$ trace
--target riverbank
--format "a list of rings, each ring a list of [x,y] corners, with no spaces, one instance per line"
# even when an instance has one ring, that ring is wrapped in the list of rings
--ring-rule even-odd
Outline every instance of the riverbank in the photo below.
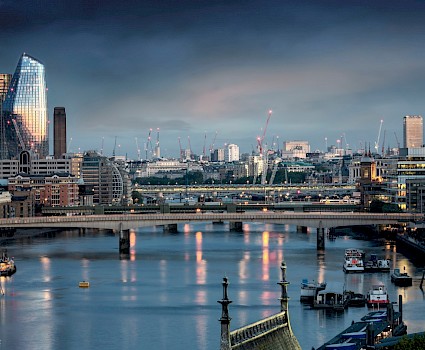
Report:
[[[56,233],[61,231],[60,229],[52,228],[35,228],[33,229],[16,229],[15,231],[4,233],[0,237],[0,245],[4,246],[13,241],[23,239],[30,239],[34,237],[41,237],[39,236],[50,237]]]

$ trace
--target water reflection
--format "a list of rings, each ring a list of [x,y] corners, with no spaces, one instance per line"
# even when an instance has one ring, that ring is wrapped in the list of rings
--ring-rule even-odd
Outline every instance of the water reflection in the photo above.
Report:
[[[42,277],[43,275],[43,281],[45,282],[49,282],[51,281],[50,268],[50,258],[46,256],[42,256],[40,257],[41,267],[43,271]]]
[[[130,261],[135,261],[136,259],[136,231],[133,229],[131,229],[129,233],[130,243]]]
[[[269,275],[269,233],[268,231],[264,231],[262,237],[262,261],[263,265],[262,266],[262,280],[264,281],[268,281],[270,276]]]
[[[206,262],[202,257],[202,231],[197,231],[196,234],[196,281],[198,285],[204,285],[206,282]]]

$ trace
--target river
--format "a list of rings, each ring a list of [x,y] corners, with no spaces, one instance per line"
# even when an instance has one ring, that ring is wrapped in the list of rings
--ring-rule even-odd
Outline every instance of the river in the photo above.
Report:
[[[425,330],[425,298],[419,287],[423,267],[403,255],[394,245],[384,242],[354,240],[347,236],[327,241],[324,255],[316,252],[316,233],[297,233],[294,226],[255,223],[243,225],[244,233],[229,232],[228,224],[197,223],[180,225],[178,234],[164,233],[161,227],[141,228],[131,232],[131,252],[129,260],[120,260],[118,252],[118,236],[106,231],[87,230],[83,233],[75,230],[59,232],[53,237],[16,240],[3,247],[15,258],[17,273],[10,278],[1,277],[1,284],[4,294],[0,299],[0,350],[111,349],[184,350],[188,349],[211,350],[219,348],[221,306],[216,302],[222,298],[222,277],[227,276],[230,283],[229,287],[231,330],[280,311],[279,297],[280,263],[285,260],[287,267],[290,318],[293,330],[303,349],[317,348],[367,312],[367,308],[350,308],[341,313],[310,309],[299,302],[301,280],[305,278],[326,281],[329,289],[341,291],[345,288],[366,294],[373,284],[384,283],[388,288],[391,300],[396,302],[400,293],[403,297],[404,320],[407,324],[409,333]],[[413,287],[396,288],[390,281],[390,273],[344,274],[342,268],[345,248],[357,248],[391,259],[391,267],[404,269],[414,277]],[[90,288],[79,288],[78,283],[83,280],[90,282]]]

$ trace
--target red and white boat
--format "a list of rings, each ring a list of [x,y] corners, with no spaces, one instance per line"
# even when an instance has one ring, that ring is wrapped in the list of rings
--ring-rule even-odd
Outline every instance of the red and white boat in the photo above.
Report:
[[[356,249],[346,249],[345,252],[345,261],[343,267],[343,271],[346,273],[359,273],[364,272],[364,265],[363,261],[364,257],[364,253],[362,250]]]
[[[386,287],[383,285],[376,285],[372,287],[372,289],[368,292],[367,297],[367,305],[368,307],[381,308],[386,308],[386,305],[390,303],[390,302]]]

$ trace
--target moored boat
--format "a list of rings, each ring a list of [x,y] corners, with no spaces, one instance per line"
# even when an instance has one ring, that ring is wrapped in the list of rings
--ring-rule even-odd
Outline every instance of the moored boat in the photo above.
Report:
[[[4,250],[0,259],[0,276],[9,276],[13,275],[16,271],[16,265],[15,265],[13,257],[11,258],[8,257],[7,252],[8,251]]]
[[[307,279],[303,279],[301,283],[301,288],[300,301],[309,303],[308,302],[312,303],[316,297],[318,292],[324,290],[326,287],[326,282],[321,282],[323,283],[312,281],[308,281]]]
[[[364,307],[366,304],[366,296],[360,293],[356,293],[352,291],[345,291],[344,293],[346,297],[347,301],[347,305],[350,307]]]
[[[412,284],[412,277],[405,272],[400,272],[400,269],[396,268],[398,269],[394,269],[393,273],[391,275],[391,280],[395,285],[400,286],[411,286]]]
[[[370,307],[385,308],[388,303],[390,303],[389,298],[386,287],[383,285],[376,285],[372,287],[372,289],[368,292],[367,297],[367,306]]]
[[[329,309],[337,311],[342,311],[348,307],[346,296],[342,293],[335,292],[329,291],[319,291],[317,296],[313,303],[312,308],[317,309]]]
[[[346,249],[345,252],[345,259],[343,267],[343,271],[346,273],[357,273],[364,272],[364,266],[363,261],[364,257],[364,253],[362,250],[356,249]]]
[[[378,259],[377,255],[375,254],[371,254],[371,258],[364,264],[364,271],[367,272],[389,272],[390,270],[390,261],[387,259]]]

